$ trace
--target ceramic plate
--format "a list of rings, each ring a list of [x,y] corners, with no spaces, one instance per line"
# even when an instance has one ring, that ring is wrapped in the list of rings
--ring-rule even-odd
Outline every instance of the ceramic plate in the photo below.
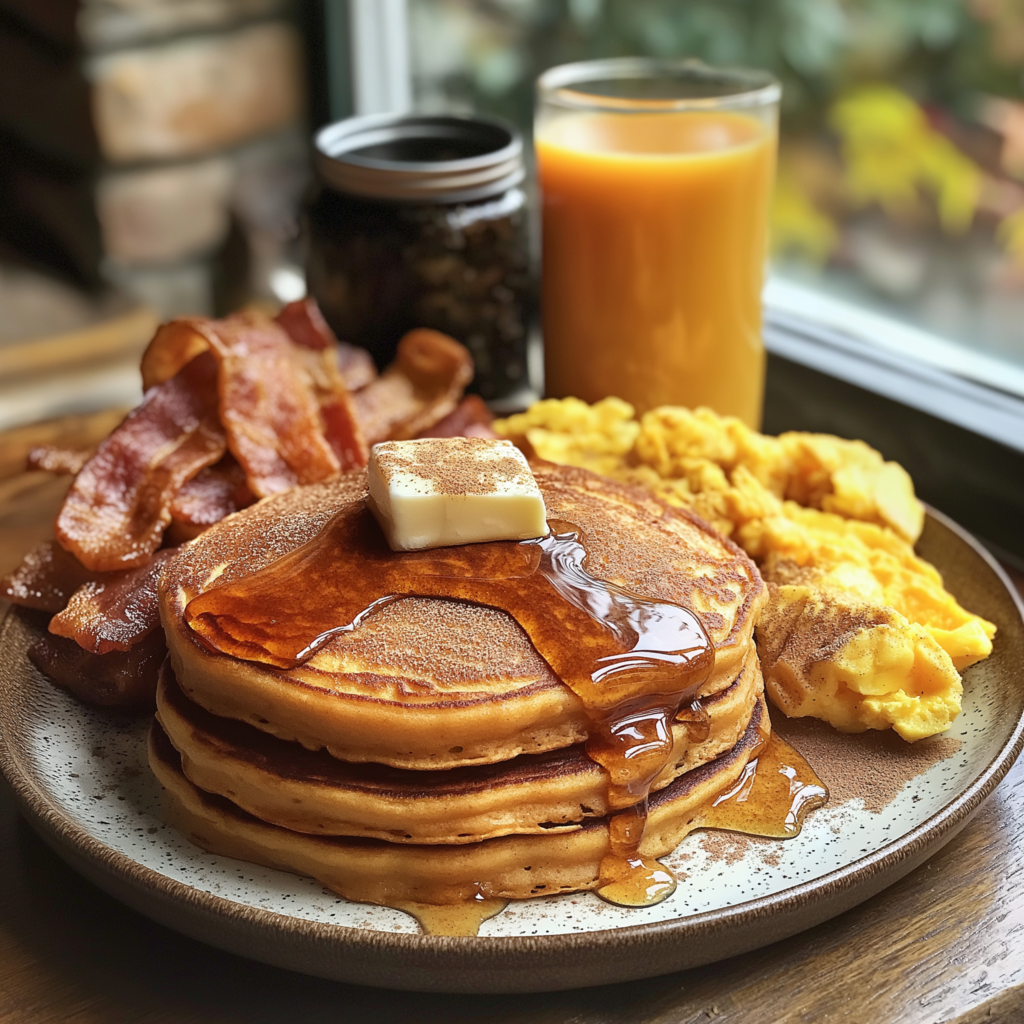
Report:
[[[398,911],[345,901],[306,878],[204,853],[160,820],[158,788],[144,760],[147,721],[117,719],[86,708],[50,685],[29,663],[24,653],[41,624],[39,618],[11,612],[0,628],[0,764],[29,820],[50,845],[85,876],[128,905],[199,940],[266,962],[328,978],[407,989],[464,992],[538,991],[600,984],[666,973],[745,952],[813,926],[870,897],[914,868],[961,829],[1010,767],[1024,742],[1024,627],[1020,602],[1003,572],[974,540],[941,515],[930,514],[918,551],[940,568],[949,588],[964,605],[998,624],[994,655],[966,672],[963,712],[947,735],[908,746],[889,734],[844,737],[817,723],[782,723],[782,729],[817,769],[834,793],[830,805],[810,815],[800,836],[786,841],[756,840],[721,832],[694,833],[666,860],[683,880],[672,898],[650,909],[622,909],[604,903],[592,894],[569,894],[518,902],[482,926],[476,939],[422,936],[412,918]]]

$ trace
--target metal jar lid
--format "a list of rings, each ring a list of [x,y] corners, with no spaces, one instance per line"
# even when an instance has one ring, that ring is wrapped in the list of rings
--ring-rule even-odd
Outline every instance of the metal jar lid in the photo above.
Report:
[[[514,127],[496,119],[476,117],[401,115],[384,114],[352,117],[324,127],[315,136],[315,164],[322,179],[330,187],[354,195],[384,200],[450,203],[475,201],[500,194],[521,183],[524,177],[521,136]]]

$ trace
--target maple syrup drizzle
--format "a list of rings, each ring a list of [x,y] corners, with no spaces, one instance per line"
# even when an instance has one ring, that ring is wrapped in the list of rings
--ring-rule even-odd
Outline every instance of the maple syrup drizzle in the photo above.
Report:
[[[693,739],[707,737],[709,720],[696,699],[714,664],[714,648],[696,614],[677,604],[640,597],[616,585],[593,578],[585,569],[587,554],[580,529],[570,523],[551,521],[548,537],[520,542],[494,542],[407,553],[392,552],[368,509],[359,501],[339,511],[314,539],[246,578],[216,587],[188,602],[185,621],[207,646],[222,653],[287,669],[301,664],[329,642],[342,638],[387,604],[404,597],[439,597],[490,606],[511,614],[561,680],[581,698],[592,725],[586,753],[608,772],[610,819],[610,849],[601,866],[599,895],[627,906],[651,905],[671,895],[676,883],[669,870],[640,856],[650,785],[673,755],[672,724],[681,709]]]

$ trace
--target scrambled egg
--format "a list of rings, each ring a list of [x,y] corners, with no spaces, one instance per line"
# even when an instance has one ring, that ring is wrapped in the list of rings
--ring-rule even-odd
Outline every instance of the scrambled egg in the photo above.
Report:
[[[691,509],[747,550],[770,585],[772,600],[757,633],[768,695],[786,715],[820,717],[844,732],[892,727],[908,741],[945,731],[961,708],[961,670],[989,655],[995,626],[963,609],[945,589],[935,568],[915,555],[912,546],[923,528],[924,513],[907,472],[862,442],[795,432],[771,438],[707,409],[658,408],[636,420],[630,404],[611,397],[592,406],[576,399],[540,401],[525,412],[496,422],[494,428],[536,458],[578,466],[649,489],[673,505]]]
[[[962,684],[946,653],[922,626],[909,620],[894,609],[869,601],[860,601],[852,591],[816,584],[769,585],[771,600],[758,625],[758,649],[766,679],[766,686],[773,704],[790,717],[821,717],[841,731],[851,732],[892,727],[906,740],[916,740],[945,730],[961,708]]]

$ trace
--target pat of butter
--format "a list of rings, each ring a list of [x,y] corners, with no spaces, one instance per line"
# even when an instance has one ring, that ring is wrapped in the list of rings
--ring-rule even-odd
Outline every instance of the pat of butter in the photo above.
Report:
[[[499,540],[524,540],[548,535],[543,498],[523,454],[509,441],[458,437],[386,442],[375,445],[369,458],[369,505],[394,550],[414,550]]]

